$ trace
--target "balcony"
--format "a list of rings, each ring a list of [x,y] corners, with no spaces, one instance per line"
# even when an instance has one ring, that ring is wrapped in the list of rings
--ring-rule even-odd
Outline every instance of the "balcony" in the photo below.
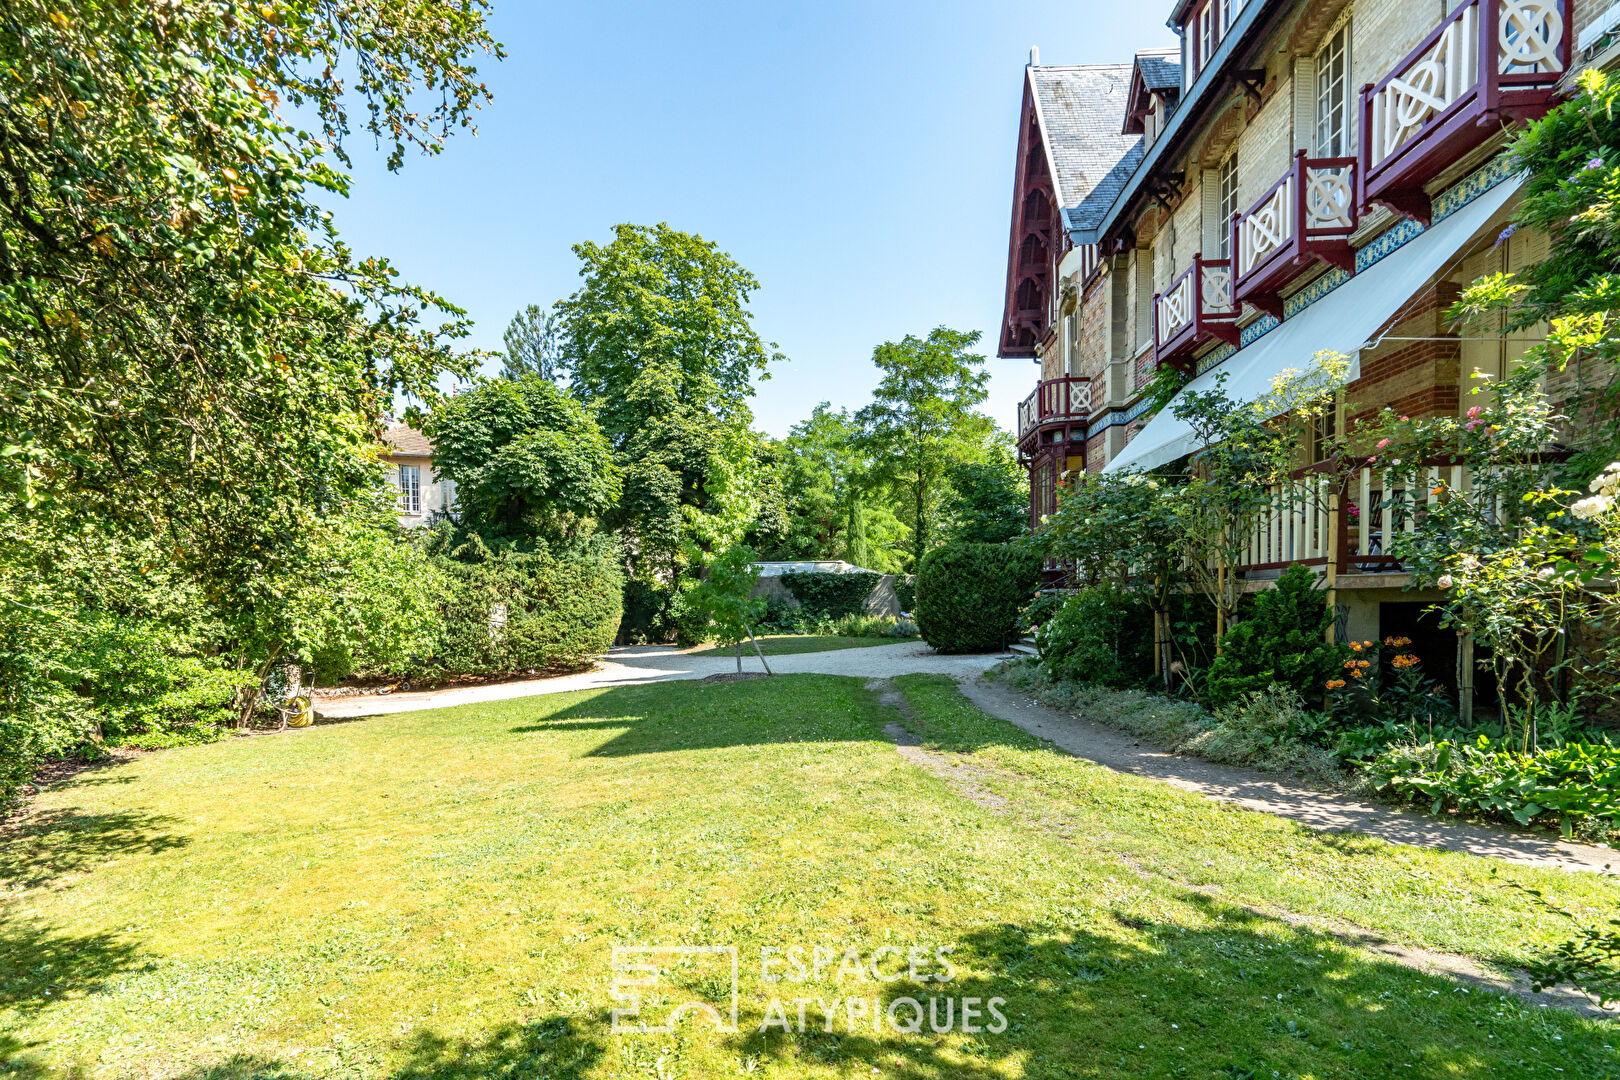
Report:
[[[1308,158],[1303,150],[1297,153],[1293,165],[1252,208],[1234,219],[1232,235],[1235,298],[1281,319],[1283,304],[1279,290],[1320,260],[1353,272],[1356,258],[1348,240],[1358,222],[1354,198],[1356,162],[1354,158]]]
[[[1423,185],[1471,151],[1498,136],[1504,123],[1539,118],[1555,103],[1555,86],[1568,67],[1573,29],[1567,0],[1475,0],[1455,10],[1382,80],[1361,90],[1360,209],[1379,203],[1428,224],[1432,209]]]
[[[1057,439],[1041,438],[1042,430],[1069,424],[1085,425],[1091,411],[1091,379],[1080,376],[1066,376],[1040,382],[1035,391],[1020,404],[1018,412],[1018,448],[1028,455],[1046,441],[1063,441],[1064,432],[1058,429],[1051,432]]]
[[[1234,304],[1229,260],[1207,260],[1196,254],[1191,264],[1165,291],[1154,298],[1155,359],[1159,365],[1190,367],[1195,351],[1205,343],[1216,340],[1238,344],[1237,314],[1239,305]]]

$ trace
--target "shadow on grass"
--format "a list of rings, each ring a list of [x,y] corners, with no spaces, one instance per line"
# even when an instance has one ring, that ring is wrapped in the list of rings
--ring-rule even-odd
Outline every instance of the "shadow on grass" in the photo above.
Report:
[[[801,674],[731,682],[678,681],[612,688],[511,729],[513,735],[598,730],[621,732],[586,754],[591,757],[617,757],[754,745],[818,742],[887,742],[881,727],[889,712],[878,705],[862,682],[847,677]]]
[[[606,1014],[591,1018],[556,1016],[527,1023],[501,1026],[480,1040],[457,1040],[423,1032],[405,1047],[407,1061],[389,1076],[389,1080],[487,1080],[492,1077],[526,1078],[530,1080],[584,1080],[604,1055],[604,1042],[586,1034],[587,1029],[607,1031]],[[221,1061],[171,1075],[170,1080],[305,1080],[330,1074],[323,1070],[313,1071],[298,1063],[249,1054],[238,1054]],[[76,1075],[42,1066],[36,1060],[24,1059],[0,1066],[0,1074],[32,1080]],[[7,1048],[0,1038],[0,1052]]]
[[[998,1080],[1007,1076],[1435,1076],[1474,1080],[1562,1069],[1566,1075],[1594,1078],[1620,1076],[1600,1026],[1557,1011],[1529,1008],[1335,944],[1332,939],[1195,893],[1179,898],[1198,905],[1195,921],[1172,922],[1154,915],[1165,897],[1146,908],[1056,908],[1039,924],[998,923],[932,945],[952,945],[956,977],[948,982],[845,980],[836,986],[761,982],[751,960],[745,964],[739,1034],[712,1035],[708,1020],[691,1018],[672,1035],[614,1036],[605,1011],[501,1025],[471,1040],[424,1032],[394,1051],[404,1062],[385,1074],[388,1080],[481,1080],[493,1076],[576,1080],[613,1075],[722,1076],[764,1070],[765,1076],[880,1075],[891,1080]],[[313,1053],[309,1062],[238,1055],[179,1074],[171,1080],[307,1080],[327,1075]],[[34,1080],[75,1075],[11,1053],[11,1075]],[[810,1004],[800,1031],[795,1000],[819,995],[832,1003],[830,1031],[818,1004]],[[978,999],[977,1031],[962,1030],[965,999]],[[876,1004],[849,1023],[846,1001],[854,996]],[[885,1019],[892,1007],[903,1025],[920,1024],[920,1032],[896,1031]],[[783,1016],[791,1030],[761,1027],[768,1014]],[[784,1010],[767,1014],[766,1000],[781,998]],[[1005,1026],[988,1007],[994,997]]]
[[[187,840],[165,830],[174,822],[168,816],[139,811],[86,813],[70,808],[31,811],[0,830],[0,880],[16,888],[38,887],[64,875],[82,872],[112,857],[136,853],[156,854],[186,846]]]

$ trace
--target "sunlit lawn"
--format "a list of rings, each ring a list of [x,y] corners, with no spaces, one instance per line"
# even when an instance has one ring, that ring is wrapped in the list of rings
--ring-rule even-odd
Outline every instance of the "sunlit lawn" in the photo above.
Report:
[[[1281,909],[1352,920],[1398,939],[1508,960],[1563,929],[1493,881],[1485,861],[1328,837],[1078,762],[972,710],[944,680],[902,679],[922,734],[1000,798],[985,807],[901,759],[882,729],[899,718],[856,679],[798,676],[724,684],[678,682],[414,713],[151,755],[50,789],[1,852],[0,1054],[17,1076],[529,1078],[710,1077],[1594,1077],[1619,1075],[1602,1025],[1423,975],[1269,915]],[[706,1018],[687,1019],[671,1036],[610,1033],[613,944],[737,945],[742,962],[739,1033],[715,1034]],[[787,999],[1005,998],[1006,1031],[901,1033],[836,1010],[830,1032],[812,1000],[805,1033],[757,1032],[771,994]],[[757,966],[761,946],[953,948],[954,982],[843,980],[764,984]],[[1578,911],[1613,910],[1612,882],[1512,869]],[[725,998],[723,971],[696,957],[670,977],[683,995]],[[675,1000],[654,992],[646,1016]]]
[[[833,635],[762,635],[755,638],[761,651],[767,656],[795,654],[889,645],[917,640],[913,638],[879,637],[860,637]],[[722,653],[728,655],[734,654],[735,647],[711,644],[695,650],[694,654]],[[753,645],[745,641],[742,645],[744,659],[754,656]]]

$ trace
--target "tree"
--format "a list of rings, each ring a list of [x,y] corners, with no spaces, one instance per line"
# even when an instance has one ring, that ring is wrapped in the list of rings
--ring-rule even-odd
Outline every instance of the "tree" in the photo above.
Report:
[[[503,335],[505,350],[501,378],[516,379],[528,374],[536,375],[547,380],[557,380],[563,373],[558,353],[555,317],[547,313],[537,305],[531,304],[514,316]]]
[[[1004,440],[991,443],[986,460],[964,462],[951,466],[946,477],[949,489],[944,515],[950,541],[1004,543],[1026,534],[1029,528],[1029,502],[1028,475],[1020,468]]]
[[[874,352],[874,362],[884,374],[871,403],[857,414],[862,446],[874,461],[873,479],[903,493],[906,509],[901,519],[911,528],[911,556],[914,566],[935,541],[947,471],[952,465],[975,457],[993,429],[993,422],[973,409],[987,397],[988,372],[982,370],[985,358],[969,351],[979,342],[980,332],[960,332],[939,326],[924,339],[909,335],[899,342],[881,344]]]
[[[31,517],[49,528],[28,538],[48,550],[17,556],[21,565],[49,561],[49,548],[68,542],[156,546],[158,557],[206,604],[207,654],[254,673],[299,643],[296,603],[330,584],[333,560],[366,554],[339,538],[364,536],[377,486],[380,409],[397,396],[431,401],[439,375],[471,369],[451,348],[467,328],[458,308],[399,280],[385,260],[356,257],[339,239],[311,192],[346,195],[348,108],[364,102],[367,132],[390,145],[389,167],[398,168],[409,145],[431,153],[488,98],[470,58],[499,50],[483,26],[483,0],[451,5],[424,0],[291,0],[258,6],[175,0],[159,6],[18,0],[0,21],[0,68],[7,77],[0,114],[0,457],[0,493],[6,517]],[[31,697],[6,673],[0,703],[6,722],[39,722]],[[61,626],[117,606],[117,596],[79,595]],[[30,616],[8,592],[2,622]],[[126,579],[111,573],[96,580],[112,591]],[[295,109],[310,132],[284,118]]]
[[[1074,574],[1081,582],[1108,584],[1122,590],[1146,593],[1154,624],[1154,669],[1168,690],[1171,684],[1170,652],[1175,646],[1170,617],[1171,595],[1182,579],[1180,569],[1184,540],[1182,533],[1187,515],[1179,504],[1185,490],[1133,472],[1089,474],[1063,487],[1056,512],[1044,527],[1050,555],[1072,566]]]
[[[753,420],[747,406],[753,376],[768,377],[767,364],[783,359],[774,344],[766,344],[756,332],[747,304],[759,281],[711,242],[662,224],[655,226],[617,225],[614,240],[604,247],[588,241],[573,247],[581,262],[582,288],[556,305],[559,354],[569,369],[573,388],[580,398],[599,407],[601,425],[620,450],[644,428],[653,405],[702,412],[720,423],[745,427]],[[651,381],[655,389],[635,389]]]
[[[719,644],[733,646],[736,650],[738,673],[742,670],[741,642],[746,639],[752,642],[766,672],[770,673],[769,666],[752,635],[751,626],[764,617],[766,606],[765,598],[751,596],[760,575],[756,552],[745,544],[736,543],[706,558],[706,576],[687,595],[690,607],[708,617],[712,635]]]
[[[1225,391],[1226,375],[1219,375],[1212,390],[1184,392],[1172,406],[1174,415],[1188,425],[1197,440],[1183,494],[1177,503],[1183,517],[1179,529],[1189,575],[1215,608],[1217,652],[1227,627],[1235,623],[1241,583],[1235,570],[1242,564],[1257,521],[1277,501],[1276,485],[1290,473],[1300,432],[1311,428],[1325,411],[1333,409],[1338,388],[1344,384],[1348,361],[1341,353],[1319,352],[1306,371],[1284,370],[1274,379],[1271,392],[1256,402],[1233,400]]]
[[[622,478],[609,444],[587,409],[539,373],[528,372],[514,378],[483,382],[442,402],[424,428],[434,441],[434,463],[441,476],[455,482],[463,527],[480,533],[485,539],[539,540],[549,544],[569,544],[593,533],[597,523],[618,501]]]
[[[554,308],[559,357],[567,366],[574,395],[592,406],[625,474],[624,495],[611,524],[626,537],[633,577],[649,585],[675,590],[690,564],[690,551],[712,552],[740,540],[759,518],[760,448],[747,404],[753,376],[766,377],[767,364],[782,357],[755,332],[747,302],[758,281],[713,243],[662,224],[653,227],[624,224],[606,247],[589,242],[576,245],[584,285]]]

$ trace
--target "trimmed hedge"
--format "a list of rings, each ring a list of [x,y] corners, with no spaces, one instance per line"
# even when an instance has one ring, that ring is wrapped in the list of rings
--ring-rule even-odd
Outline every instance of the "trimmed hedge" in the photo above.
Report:
[[[866,602],[881,579],[881,575],[869,570],[849,573],[817,572],[789,572],[780,576],[783,584],[801,604],[807,616],[834,619],[862,613]]]
[[[504,552],[480,562],[440,561],[450,582],[450,596],[444,605],[445,635],[435,661],[443,673],[454,675],[500,675],[518,672],[579,668],[612,646],[622,617],[625,583],[613,545],[599,542],[584,549],[561,554]]]
[[[916,598],[915,575],[897,575],[894,582],[894,587],[900,610],[908,614],[914,613]]]
[[[1040,555],[1020,544],[952,543],[927,553],[920,561],[916,578],[915,617],[923,638],[938,651],[950,653],[984,651],[997,648],[1014,633],[1019,613],[1039,583]]]

